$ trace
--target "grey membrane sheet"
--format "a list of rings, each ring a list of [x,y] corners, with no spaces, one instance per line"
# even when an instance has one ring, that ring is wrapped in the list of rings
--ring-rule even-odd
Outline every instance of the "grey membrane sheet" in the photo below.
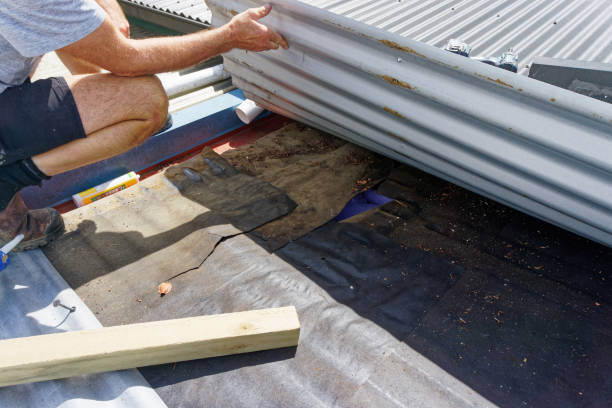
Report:
[[[343,259],[341,253],[324,261],[319,255],[312,266],[328,278],[325,284],[319,283],[277,255],[269,253],[247,235],[240,235],[222,242],[200,268],[174,280],[175,291],[164,297],[162,305],[143,314],[142,319],[148,320],[155,316],[185,316],[262,308],[293,304],[297,307],[302,327],[299,345],[296,349],[277,350],[142,368],[142,372],[168,405],[172,407],[380,407],[416,406],[427,407],[483,407],[492,405],[466,386],[401,341],[388,330],[372,320],[373,315],[392,323],[399,333],[416,325],[423,300],[430,304],[452,283],[450,272],[459,275],[461,271],[437,257],[415,251],[405,251],[378,233],[370,237],[387,246],[386,269],[361,269],[355,266],[376,251],[362,248],[364,229],[350,225],[341,225],[343,232],[326,230],[322,232],[332,240],[347,234],[352,248],[346,248],[351,258],[360,248],[364,259]],[[388,291],[388,299],[370,299],[364,279],[381,283],[397,269],[405,273],[405,281]],[[364,299],[359,307],[351,308],[338,301],[327,285],[346,291],[347,296]],[[305,237],[281,250],[285,257],[297,252],[309,257],[313,254],[303,251],[297,246]]]
[[[297,241],[272,254],[249,231],[292,211],[292,202],[270,184],[238,172],[208,151],[200,158],[166,170],[164,178],[149,179],[100,203],[72,212],[67,219],[70,232],[44,252],[104,325],[158,320],[293,305],[297,306],[302,328],[299,347],[141,368],[141,372],[169,407],[391,407],[415,405],[425,407],[484,407],[492,404],[404,343],[401,338],[415,328],[424,308],[428,308],[461,276],[461,269],[440,258],[417,250],[407,250],[379,233],[369,234],[365,228],[342,224],[343,232],[322,230],[327,242],[342,243],[345,253],[334,254],[301,250]],[[318,263],[311,265],[326,281],[320,282],[299,267],[306,261],[292,259],[297,253]],[[356,307],[344,305],[329,288],[343,288],[347,297],[364,300]],[[172,291],[161,298],[156,289],[160,280],[171,279]],[[403,280],[387,285],[397,275]],[[378,289],[369,296],[370,285]],[[389,322],[391,329],[379,321]]]
[[[102,327],[95,316],[61,277],[40,250],[11,255],[11,265],[0,273],[0,339],[29,336]],[[35,407],[40,408],[91,408],[117,408],[121,407],[140,408],[153,408],[166,406],[155,392],[136,369],[80,376],[69,378],[0,388],[0,407],[23,408]],[[60,307],[53,307],[54,300],[60,300],[63,304],[76,307],[76,311],[72,313]]]
[[[208,181],[195,190],[185,178],[172,183],[177,189],[164,199],[169,206],[213,213],[200,220],[234,232],[215,239],[212,246],[205,239],[192,242],[204,244],[202,263],[172,278],[173,290],[163,298],[155,293],[156,271],[138,266],[152,266],[149,253],[133,258],[130,269],[109,269],[92,282],[80,281],[76,291],[95,295],[83,297],[104,324],[145,321],[291,305],[296,305],[302,326],[300,345],[294,348],[140,368],[141,372],[169,407],[464,407],[606,407],[612,399],[611,364],[610,263],[612,251],[407,167],[394,171],[378,190],[396,201],[340,223],[331,222],[271,253],[244,221],[257,218],[265,224],[266,212],[282,213],[287,204],[280,195],[272,202],[262,200],[226,199],[223,192],[240,191],[243,182],[255,183],[255,179],[225,177],[222,184],[203,166],[193,166]],[[153,236],[129,216],[143,217],[144,207],[131,207],[128,192],[119,195],[125,216],[122,236],[129,242],[135,230]],[[82,222],[98,222],[107,229],[108,212],[102,217],[81,212]],[[100,236],[84,234],[80,250],[91,251]],[[94,251],[102,264],[113,265],[112,252]],[[83,279],[66,269],[60,269],[67,281]],[[157,195],[154,187],[145,183],[142,194]],[[193,227],[193,213],[186,212],[183,220]],[[181,201],[192,196],[203,209]],[[163,227],[163,217],[146,216]],[[218,176],[235,173],[218,162],[223,169]],[[124,281],[139,286],[126,292]],[[184,242],[182,232],[170,243]],[[184,261],[180,252],[174,252],[176,261]]]
[[[578,252],[580,241],[589,246],[582,238],[558,235],[560,242],[544,241],[546,223],[524,224],[515,219],[511,236],[523,242],[526,231],[533,231],[529,242],[551,249],[573,243],[576,249],[567,248],[568,257],[533,260],[529,252],[512,255],[530,262],[533,269],[519,267],[504,257],[496,258],[479,248],[463,246],[458,252],[469,259],[457,257],[452,248],[463,244],[443,238],[434,230],[444,230],[432,224],[433,212],[424,206],[419,216],[395,202],[357,220],[328,224],[270,255],[247,234],[224,241],[199,269],[176,279],[177,294],[164,297],[164,306],[151,310],[143,316],[211,313],[295,304],[302,324],[302,335],[297,350],[277,351],[144,368],[140,370],[170,407],[197,406],[200,400],[214,407],[412,407],[453,407],[498,405],[504,407],[607,407],[612,399],[610,314],[606,296],[593,297],[595,282],[590,283],[588,271],[572,268],[570,258]],[[560,258],[574,272],[551,279]],[[501,239],[482,235],[477,244],[493,248]],[[433,208],[440,202],[428,201]],[[521,244],[511,240],[513,248]]]

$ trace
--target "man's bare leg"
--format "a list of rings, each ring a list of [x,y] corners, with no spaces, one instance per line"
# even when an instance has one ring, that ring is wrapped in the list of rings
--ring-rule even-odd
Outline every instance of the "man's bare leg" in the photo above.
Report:
[[[60,50],[57,50],[56,53],[57,56],[73,75],[94,74],[103,72],[101,68],[95,65],[81,59],[76,58]]]
[[[0,187],[2,206],[0,212],[0,245],[5,244],[19,234],[24,234],[24,240],[13,250],[26,250],[45,245],[62,234],[64,230],[64,225],[60,214],[54,209],[29,210],[18,191],[25,186],[38,184],[44,177],[57,174],[119,154],[143,142],[165,123],[168,104],[166,95],[158,79],[154,77],[122,78],[107,74],[88,75],[74,76],[66,78],[76,103],[86,136],[39,155],[3,166]]]
[[[49,176],[61,173],[120,154],[140,144],[162,127],[167,117],[168,101],[162,86],[156,77],[148,76],[131,78],[119,77],[109,74],[94,74],[67,77],[66,80],[76,102],[87,137],[83,139],[78,139],[32,158],[39,169]]]

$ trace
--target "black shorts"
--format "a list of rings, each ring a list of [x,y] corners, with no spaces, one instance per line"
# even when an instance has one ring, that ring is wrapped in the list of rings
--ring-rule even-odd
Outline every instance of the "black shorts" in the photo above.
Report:
[[[27,81],[19,86],[9,88],[0,94],[0,167],[45,152],[79,138],[86,136],[77,107],[72,94],[64,78],[41,79],[33,83]]]

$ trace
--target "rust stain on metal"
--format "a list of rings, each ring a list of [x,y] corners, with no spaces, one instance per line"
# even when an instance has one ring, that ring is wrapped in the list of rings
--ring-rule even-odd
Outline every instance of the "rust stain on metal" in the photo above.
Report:
[[[325,22],[332,25],[337,27],[343,30],[351,32],[355,32],[355,30],[349,27],[344,26],[338,23],[331,21],[327,19],[324,19],[324,23]]]
[[[482,75],[478,73],[473,73],[480,78],[485,79],[498,84],[511,88],[515,88],[513,86],[505,82],[498,78],[496,79],[494,79],[488,76]]]
[[[506,86],[510,88],[515,88],[512,85],[508,84],[501,80],[502,79],[497,78],[494,82],[496,82],[501,85]]]
[[[357,34],[361,37],[364,38],[372,40],[375,39],[375,38],[367,34],[358,32],[352,28],[348,27],[327,19],[322,20],[329,24],[346,31]]]
[[[387,40],[379,40],[379,42],[388,47],[406,52],[424,58],[428,58],[422,54],[409,47],[402,46],[395,42]]]
[[[556,103],[556,99],[554,98],[550,98],[550,101],[554,103],[555,101]]]
[[[387,132],[388,135],[392,137],[401,141],[405,141],[404,138],[403,138],[396,134],[392,132]]]
[[[387,75],[379,75],[379,77],[393,85],[403,87],[407,89],[412,90],[417,89],[408,83],[395,78]]]
[[[231,15],[234,16],[238,15],[239,13],[235,10],[231,9],[230,12]]]
[[[518,89],[519,92],[523,92],[523,89],[521,88]]]
[[[400,118],[405,119],[407,118],[395,110],[392,109],[386,106],[382,108],[387,112],[392,114]]]
[[[488,78],[487,76],[487,79],[492,81],[494,82],[510,88],[513,88],[513,86],[500,80],[499,78],[494,80],[492,78]]]
[[[364,33],[360,33],[350,27],[344,26],[335,22],[325,19],[324,22],[346,31],[357,34],[361,37],[364,38],[371,40],[375,38],[371,36]]]

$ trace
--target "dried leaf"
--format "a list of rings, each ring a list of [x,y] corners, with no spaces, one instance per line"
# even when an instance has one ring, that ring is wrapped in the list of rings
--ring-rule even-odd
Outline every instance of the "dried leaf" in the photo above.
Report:
[[[158,291],[161,296],[163,296],[169,293],[172,289],[172,284],[169,282],[162,282],[158,287]]]

